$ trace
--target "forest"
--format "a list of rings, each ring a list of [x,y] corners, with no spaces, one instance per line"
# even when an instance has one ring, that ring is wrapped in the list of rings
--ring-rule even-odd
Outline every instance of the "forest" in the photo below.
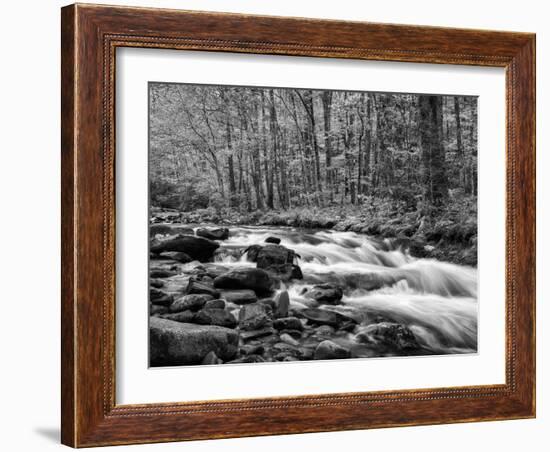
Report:
[[[152,210],[178,210],[184,223],[265,224],[331,228],[384,236],[411,237],[433,244],[444,242],[448,260],[475,265],[477,260],[477,97],[461,96],[274,88],[162,83],[149,83],[149,120],[150,198]]]

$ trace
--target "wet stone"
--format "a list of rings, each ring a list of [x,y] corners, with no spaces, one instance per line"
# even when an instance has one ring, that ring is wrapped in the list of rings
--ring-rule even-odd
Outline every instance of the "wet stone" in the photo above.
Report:
[[[239,312],[239,328],[243,330],[256,330],[265,325],[271,320],[271,309],[266,305],[258,303],[255,303],[242,306]]]
[[[194,310],[196,311],[200,309],[204,306],[206,302],[213,299],[213,296],[209,294],[189,294],[175,300],[170,306],[170,312],[179,312],[187,310]]]
[[[187,311],[172,313],[166,313],[160,316],[162,318],[166,319],[183,323],[193,323],[194,317],[195,317],[195,313],[189,310],[185,310]]]
[[[271,335],[276,333],[276,330],[269,326],[267,327],[261,328],[256,330],[246,331],[241,331],[240,335],[243,340],[248,340]]]
[[[279,330],[283,330],[287,329],[294,330],[303,330],[303,325],[299,318],[295,317],[283,317],[275,319],[273,323],[273,327]]]
[[[289,295],[287,291],[282,291],[275,296],[274,300],[275,310],[274,314],[275,318],[283,318],[288,316],[288,312],[290,304]]]
[[[178,274],[174,271],[167,270],[163,269],[151,269],[150,273],[150,277],[153,278],[167,278],[175,275]]]
[[[220,293],[220,297],[228,302],[235,304],[241,305],[253,303],[257,301],[256,293],[252,290],[221,290]]]
[[[286,333],[284,333],[280,335],[280,340],[283,342],[293,346],[298,346],[299,344],[299,342],[288,334]]]
[[[223,309],[203,309],[194,316],[194,323],[208,325],[215,325],[224,327],[229,328],[235,328],[237,325],[237,321],[233,315]]]
[[[226,305],[225,301],[221,299],[213,299],[206,301],[203,308],[208,309],[225,309]]]
[[[333,304],[337,304],[341,302],[343,295],[343,290],[341,287],[330,284],[317,284],[305,294],[306,297],[313,299],[319,303]]]
[[[209,365],[222,364],[223,362],[220,358],[219,359],[214,351],[210,351],[204,358],[201,364],[205,365]]]
[[[314,355],[314,359],[318,360],[339,359],[344,359],[350,357],[350,351],[334,342],[329,340],[325,340],[319,344],[315,350]]]

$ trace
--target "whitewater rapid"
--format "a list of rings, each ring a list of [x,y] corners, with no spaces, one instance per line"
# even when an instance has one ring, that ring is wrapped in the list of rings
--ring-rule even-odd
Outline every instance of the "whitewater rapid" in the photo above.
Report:
[[[328,282],[340,285],[344,290],[343,304],[336,306],[327,305],[322,308],[356,316],[362,321],[374,316],[383,316],[408,326],[425,348],[435,354],[462,353],[473,353],[477,351],[477,269],[431,259],[415,259],[401,249],[394,249],[390,240],[380,240],[351,232],[320,231],[312,232],[288,228],[264,227],[239,227],[230,229],[230,238],[220,243],[221,247],[215,261],[229,267],[254,266],[242,252],[252,244],[262,244],[270,236],[280,238],[282,245],[295,251],[299,256],[296,263],[301,267],[305,279],[281,286],[279,290],[288,290],[292,308],[297,309],[306,309],[311,301],[303,296],[304,289],[316,284]],[[380,281],[384,282],[383,286],[374,288]]]

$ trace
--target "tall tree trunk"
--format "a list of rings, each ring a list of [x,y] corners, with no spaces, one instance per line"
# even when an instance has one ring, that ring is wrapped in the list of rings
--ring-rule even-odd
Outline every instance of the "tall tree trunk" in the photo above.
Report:
[[[423,175],[425,191],[423,196],[427,204],[433,206],[439,206],[448,198],[448,184],[446,171],[445,152],[443,145],[442,132],[442,100],[441,96],[433,96],[419,95],[420,119],[420,138],[422,150]]]
[[[321,98],[323,107],[324,129],[325,162],[325,177],[326,185],[329,190],[329,194],[331,202],[333,201],[333,182],[331,177],[332,167],[332,148],[331,125],[331,116],[333,92],[328,90],[322,92]]]

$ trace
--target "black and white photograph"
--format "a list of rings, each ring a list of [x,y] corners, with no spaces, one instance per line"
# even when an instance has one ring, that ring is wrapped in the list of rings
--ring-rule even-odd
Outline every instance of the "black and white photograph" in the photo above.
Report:
[[[427,93],[400,93],[149,82],[149,213],[149,316],[149,363],[151,367],[475,354],[478,349],[478,203],[478,97]]]

